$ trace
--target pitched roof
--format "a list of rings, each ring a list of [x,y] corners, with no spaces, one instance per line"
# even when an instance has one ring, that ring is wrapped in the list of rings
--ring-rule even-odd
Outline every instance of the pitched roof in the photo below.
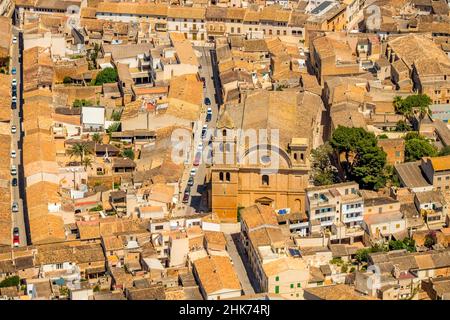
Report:
[[[230,261],[230,258],[222,256],[208,256],[194,261],[194,266],[198,275],[201,285],[207,294],[211,294],[223,290],[240,290],[241,286],[233,266]]]

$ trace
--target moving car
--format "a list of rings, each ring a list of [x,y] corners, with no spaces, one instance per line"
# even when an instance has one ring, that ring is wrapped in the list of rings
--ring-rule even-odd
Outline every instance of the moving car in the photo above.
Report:
[[[12,164],[11,168],[10,172],[11,170],[11,175],[17,175],[17,168],[14,164],[13,166]]]
[[[17,202],[13,202],[12,207],[12,212],[17,212],[19,211],[19,207]]]
[[[206,122],[207,122],[211,121],[212,117],[212,109],[209,107],[207,110],[206,118]]]
[[[211,100],[209,98],[205,98],[204,100],[204,104],[208,106],[211,105]]]
[[[12,125],[11,128],[11,133],[14,133],[12,134],[16,133],[17,129],[15,125]]]
[[[11,152],[11,158],[16,158],[16,152],[17,151],[13,150]]]
[[[13,187],[16,187],[18,185],[18,181],[17,178],[13,178],[12,181],[12,183],[11,183]]]
[[[11,71],[12,75],[16,75],[17,69],[16,71],[16,67],[13,67]]]

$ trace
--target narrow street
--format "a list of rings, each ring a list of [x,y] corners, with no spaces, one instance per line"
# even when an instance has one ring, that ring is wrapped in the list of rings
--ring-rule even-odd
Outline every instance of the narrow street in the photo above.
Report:
[[[211,52],[209,47],[193,47],[197,52],[201,53],[199,60],[201,67],[199,70],[200,77],[204,78],[206,83],[204,90],[204,99],[209,98],[212,105],[208,106],[203,103],[203,108],[201,118],[201,123],[200,128],[206,124],[208,129],[212,132],[215,128],[217,120],[219,107],[216,91],[215,82],[213,78],[213,74],[211,58]],[[188,202],[193,211],[198,212],[209,212],[206,194],[206,184],[207,165],[205,162],[206,156],[204,152],[204,157],[198,166],[196,167],[191,162],[187,172],[194,168],[198,168],[194,177],[194,184],[191,188],[191,192],[189,202]],[[194,145],[192,149],[191,159],[193,160],[197,152],[199,151],[198,146],[200,139],[194,141]],[[212,111],[212,117],[210,122],[205,122],[207,107],[210,107]],[[204,148],[207,147],[208,137],[207,139],[202,141]],[[184,185],[185,187],[187,184],[187,180]],[[181,192],[185,192],[183,188]],[[186,179],[189,178],[188,174]]]
[[[21,123],[22,115],[22,89],[23,91],[22,81],[23,75],[21,62],[19,58],[22,50],[22,35],[16,27],[13,27],[13,34],[17,39],[17,43],[13,43],[12,46],[11,69],[16,67],[16,75],[12,75],[12,78],[17,80],[17,108],[12,110],[11,126],[16,126],[16,133],[12,134],[11,149],[16,151],[16,157],[11,159],[11,165],[15,165],[17,168],[17,175],[11,178],[17,178],[18,182],[17,186],[11,186],[11,201],[17,203],[19,207],[19,212],[12,212],[13,228],[19,228],[19,232],[20,246],[26,246],[28,243],[27,236],[29,231],[27,227],[27,222],[23,199],[25,183],[24,172],[22,162],[22,127]]]
[[[239,236],[239,234],[224,234],[227,241],[227,251],[232,259],[235,271],[241,284],[243,290],[245,295],[254,294],[256,293],[251,283],[245,267],[239,253],[234,241],[232,237]]]

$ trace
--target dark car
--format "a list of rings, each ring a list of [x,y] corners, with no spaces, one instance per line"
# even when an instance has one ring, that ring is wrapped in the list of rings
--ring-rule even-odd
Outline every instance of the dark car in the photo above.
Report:
[[[185,203],[187,203],[189,201],[190,193],[190,188],[189,187],[185,189],[187,190],[185,190],[182,202]]]
[[[206,88],[206,81],[204,77],[201,77],[201,80],[203,84],[203,88]]]
[[[190,176],[188,180],[187,186],[188,185],[189,186],[193,186],[194,184],[194,180],[193,176]]]
[[[206,122],[210,122],[212,119],[212,109],[210,108],[208,108],[206,116]]]
[[[19,228],[18,227],[14,227],[13,231],[13,235],[18,236],[19,236]]]
[[[12,186],[15,187],[18,185],[18,181],[17,178],[13,178],[12,181]]]
[[[204,104],[208,106],[211,105],[211,100],[209,98],[205,98],[204,103]]]

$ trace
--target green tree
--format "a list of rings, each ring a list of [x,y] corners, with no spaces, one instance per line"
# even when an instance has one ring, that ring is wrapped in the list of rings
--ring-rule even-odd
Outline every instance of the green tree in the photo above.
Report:
[[[445,146],[447,147],[442,148],[439,153],[439,156],[445,156],[450,155],[450,146]]]
[[[103,137],[98,133],[94,133],[92,136],[92,141],[96,143],[97,144],[101,144],[103,140]]]
[[[130,158],[128,159],[134,160],[134,151],[131,149],[124,149],[122,152],[122,156],[125,157]]]
[[[77,143],[73,145],[72,146],[67,152],[67,154],[71,157],[78,157],[80,158],[80,162],[83,163],[84,157],[89,154],[91,153],[91,151],[88,147],[87,143],[81,142],[83,143]]]
[[[65,84],[69,84],[73,83],[73,79],[71,77],[67,76],[65,78],[64,76],[63,83]]]
[[[6,277],[3,281],[0,282],[0,288],[9,287],[13,287],[13,286],[17,287],[20,283],[20,279],[19,276],[14,276],[10,277]]]
[[[331,164],[330,157],[332,154],[333,150],[330,144],[328,142],[324,144],[313,150],[311,154],[312,158],[312,174],[314,185],[318,186],[332,184],[338,181],[336,170]]]
[[[111,117],[113,121],[120,121],[121,117],[121,112],[119,111],[113,111]]]
[[[119,131],[120,127],[120,122],[115,122],[109,126],[106,130],[107,133],[110,134],[113,132],[115,132]]]
[[[412,129],[410,125],[405,121],[403,120],[399,120],[396,125],[395,130],[395,131],[400,132],[410,131]]]
[[[434,231],[432,231],[426,235],[424,243],[425,247],[430,248],[437,243],[437,239],[436,234]]]
[[[89,106],[93,105],[92,101],[84,99],[75,99],[72,104],[73,107],[77,108],[85,106]]]
[[[92,168],[92,164],[93,162],[91,158],[89,157],[84,157],[84,158],[81,162],[85,169],[86,171],[87,167],[88,167]]]
[[[419,118],[419,125],[425,116],[429,114],[429,107],[432,102],[431,98],[424,94],[418,94],[414,95],[411,95],[403,99],[400,97],[395,97],[393,102],[396,112],[401,114],[410,119],[413,115],[417,115]]]
[[[405,146],[405,161],[409,162],[411,161],[415,161],[427,156],[436,156],[437,152],[436,148],[429,142],[426,140],[418,138],[413,138],[415,139],[410,139],[406,141]]]
[[[365,248],[366,249],[360,249],[355,253],[355,257],[356,261],[360,264],[368,261],[370,250]]]
[[[384,139],[388,139],[388,136],[386,134],[382,134],[378,136],[379,141],[380,140]]]
[[[105,83],[112,83],[117,82],[118,76],[117,70],[114,68],[105,68],[97,74],[95,81],[95,85],[101,85]]]
[[[332,147],[340,154],[344,154],[346,162],[342,164],[346,174],[346,178],[357,181],[361,187],[371,189],[377,189],[383,186],[386,179],[383,173],[383,170],[386,163],[386,154],[382,149],[377,146],[377,140],[374,134],[368,132],[362,128],[352,128],[340,126],[333,133],[330,143]]]
[[[410,252],[414,252],[415,250],[415,242],[414,240],[409,238],[405,238],[404,240],[390,240],[388,244],[389,246],[389,250],[398,250],[405,249]]]

